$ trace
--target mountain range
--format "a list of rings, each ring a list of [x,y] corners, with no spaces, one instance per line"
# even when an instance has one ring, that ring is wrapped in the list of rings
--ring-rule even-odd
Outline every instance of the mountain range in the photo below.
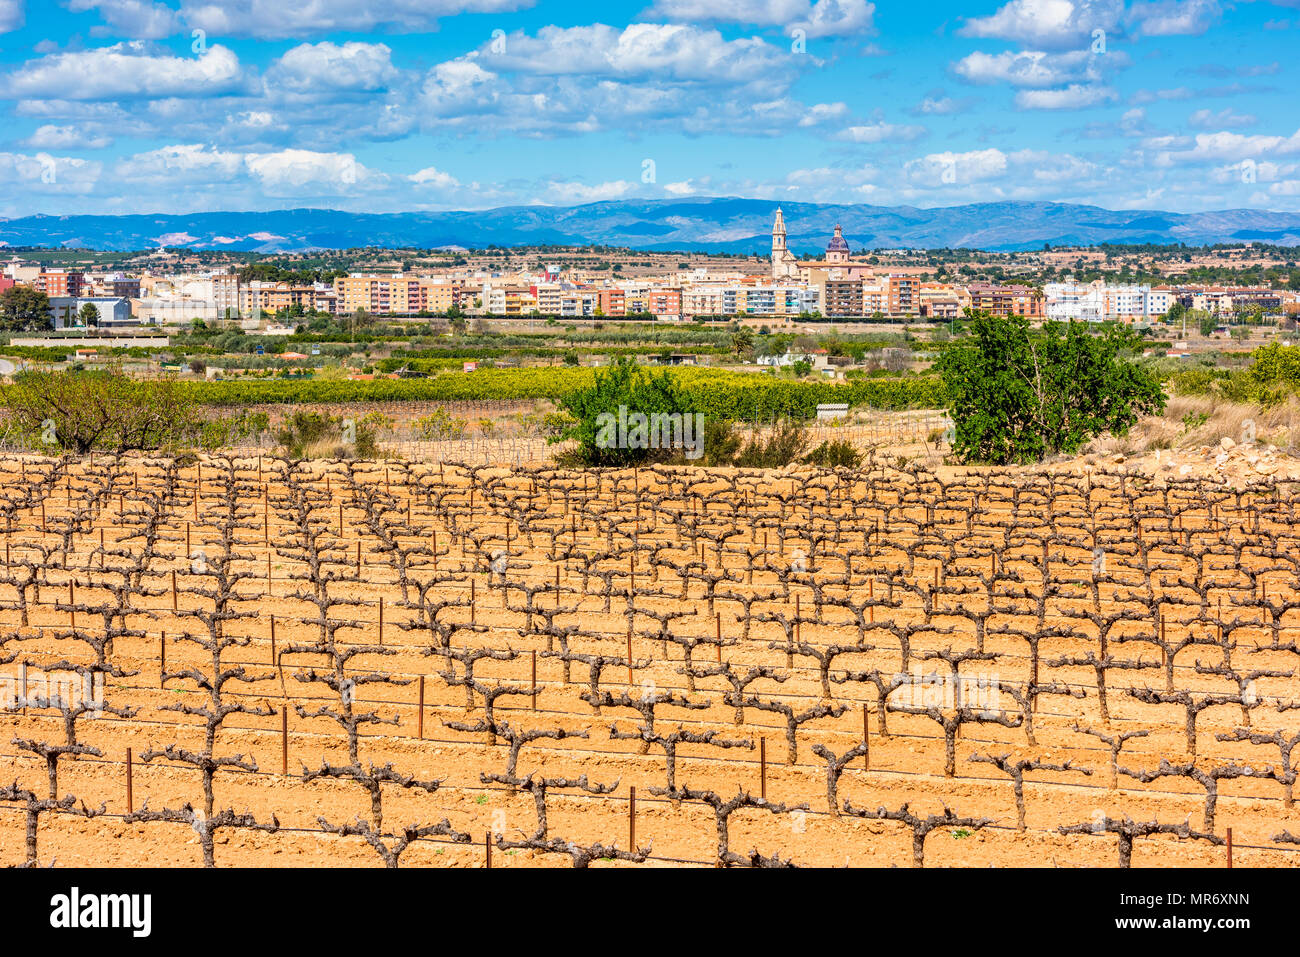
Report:
[[[164,246],[277,253],[360,247],[417,248],[476,248],[534,245],[600,245],[657,251],[701,251],[768,256],[776,201],[740,198],[689,198],[665,200],[620,200],[565,207],[530,205],[471,211],[361,213],[323,209],[171,214],[36,216],[0,220],[0,246],[60,246],[112,251],[142,250]],[[1300,245],[1300,214],[1246,209],[1185,213],[1151,210],[1110,210],[1090,205],[1032,202],[1000,202],[934,208],[783,203],[790,247],[796,254],[820,252],[838,222],[853,249],[954,248],[1011,251],[1062,245],[1181,243],[1192,245],[1253,241],[1289,246]]]

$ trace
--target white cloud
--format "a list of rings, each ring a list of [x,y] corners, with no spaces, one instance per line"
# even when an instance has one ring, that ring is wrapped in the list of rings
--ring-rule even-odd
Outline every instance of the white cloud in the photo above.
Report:
[[[428,32],[437,29],[439,19],[464,13],[504,13],[532,7],[532,0],[385,0],[381,3],[352,0],[312,0],[306,3],[285,2],[281,0],[181,0],[180,17],[188,26],[205,30],[215,36],[251,36],[263,38],[307,37],[340,32],[367,33],[388,30],[411,32]]]
[[[1019,91],[1015,98],[1015,105],[1022,109],[1080,109],[1098,106],[1118,99],[1118,93],[1110,87],[1095,85],[1071,84],[1063,89],[1039,89]]]
[[[624,197],[636,189],[633,183],[622,180],[618,180],[591,185],[575,182],[551,181],[547,186],[546,194],[548,202],[558,205],[572,205],[614,200]]]
[[[119,36],[128,36],[139,39],[161,39],[172,35],[177,32],[179,26],[175,11],[164,4],[148,0],[68,0],[67,5],[72,12],[84,12],[90,10],[98,10],[108,26]]]
[[[875,9],[874,4],[860,0],[818,0],[806,18],[796,19],[792,24],[792,29],[803,30],[807,37],[814,38],[855,35],[874,32],[873,20]]]
[[[1008,163],[1006,154],[995,148],[961,153],[949,152],[931,154],[906,162],[903,171],[907,179],[914,184],[931,185],[978,182],[997,178],[1006,172]]]
[[[384,185],[388,178],[364,166],[350,153],[329,153],[292,149],[270,152],[235,152],[194,144],[168,146],[124,158],[114,167],[115,178],[125,183],[164,186],[188,185],[253,187],[266,197],[342,196]]]
[[[475,55],[493,69],[545,75],[574,74],[632,79],[650,77],[663,80],[747,84],[772,74],[788,80],[793,72],[788,53],[756,37],[726,41],[718,31],[677,24],[632,24],[623,29],[599,24],[568,28],[549,26],[541,28],[534,37],[520,32],[505,36],[503,51],[488,44]]]
[[[0,80],[0,94],[7,98],[50,98],[80,100],[106,100],[137,97],[193,97],[236,92],[244,81],[238,57],[226,47],[214,44],[194,59],[149,53],[142,42],[129,42],[104,48],[50,55],[23,65]]]
[[[25,21],[23,0],[0,0],[0,33],[12,31],[22,27]]]
[[[1198,134],[1194,138],[1191,149],[1170,151],[1167,158],[1171,161],[1238,161],[1250,159],[1258,162],[1269,156],[1284,156],[1300,154],[1300,130],[1288,137],[1277,135],[1245,135],[1226,131]]]
[[[875,5],[866,0],[801,0],[658,0],[645,16],[687,23],[712,22],[740,23],[769,27],[783,27],[788,34],[801,29],[808,38],[855,35],[874,32]]]
[[[692,135],[712,134],[722,127],[747,136],[774,136],[844,118],[849,108],[841,102],[806,105],[787,94],[800,69],[816,66],[814,57],[797,57],[758,38],[726,41],[718,31],[677,25],[633,24],[624,30],[599,24],[572,28],[545,27],[532,36],[521,33],[506,35],[460,58],[437,64],[425,77],[411,112],[430,132],[455,128],[481,135],[507,134],[538,137],[613,129],[621,131],[659,129]]]
[[[926,96],[909,110],[912,115],[921,116],[932,116],[954,115],[965,111],[973,104],[974,98],[955,99],[945,95],[940,90]]]
[[[499,77],[467,59],[458,59],[437,64],[428,74],[422,87],[422,104],[437,116],[458,115],[477,111],[492,106],[504,91]]]
[[[928,132],[924,127],[913,125],[896,125],[881,121],[870,124],[849,127],[837,134],[836,138],[856,143],[876,143],[890,141],[907,141],[916,139]]]
[[[805,115],[798,121],[798,125],[802,127],[816,126],[845,117],[849,112],[847,104],[841,102],[831,103],[815,104],[810,107],[803,108]]]
[[[233,182],[243,171],[243,156],[239,153],[214,149],[197,144],[166,146],[124,158],[117,163],[114,172],[117,178],[131,182],[182,184]]]
[[[74,126],[59,126],[47,124],[38,128],[33,134],[23,141],[23,145],[30,148],[44,150],[89,149],[100,149],[111,145],[112,138],[101,134],[92,134],[86,128]]]
[[[1022,87],[1043,87],[1056,86],[1064,83],[1096,80],[1102,72],[1098,57],[1085,50],[1055,54],[1042,51],[1006,51],[994,54],[975,51],[953,65],[954,72],[967,81],[980,84],[1005,83]]]
[[[433,167],[427,167],[409,176],[409,180],[418,186],[432,187],[439,189],[447,189],[461,186],[460,182],[452,175]]]
[[[876,182],[880,177],[880,171],[870,164],[855,168],[834,168],[826,167],[799,169],[789,172],[778,190],[805,201],[818,202],[832,202],[842,200],[847,193],[867,195],[878,189]]]
[[[1241,163],[1233,163],[1210,169],[1210,177],[1214,182],[1231,185],[1243,183],[1243,173],[1247,168],[1255,182],[1272,183],[1294,175],[1297,169],[1296,164],[1280,164],[1268,161],[1252,162],[1248,165]]]
[[[1188,121],[1191,126],[1200,129],[1226,129],[1246,127],[1254,125],[1259,121],[1255,115],[1235,113],[1230,107],[1216,112],[1205,108],[1197,110],[1191,114]]]
[[[1217,0],[1151,0],[1133,4],[1129,14],[1135,34],[1147,36],[1202,35],[1222,13]]]
[[[1128,135],[1140,135],[1147,127],[1147,118],[1145,109],[1140,107],[1133,107],[1123,113],[1119,124],[1121,131]]]
[[[964,36],[1012,40],[1041,49],[1062,49],[1075,48],[1093,41],[1096,29],[1108,35],[1119,28],[1123,10],[1123,0],[1012,0],[989,17],[968,19],[958,32]]]
[[[1008,161],[1021,177],[1026,176],[1040,183],[1071,183],[1096,174],[1098,170],[1093,163],[1068,154],[1054,154],[1047,151],[1035,150],[1022,150],[1008,155]]]
[[[288,50],[268,71],[267,84],[274,89],[282,88],[301,93],[344,91],[360,91],[371,92],[383,89],[400,74],[391,61],[391,50],[386,44],[374,44],[349,41],[340,45],[327,41],[313,44],[305,43]]]
[[[361,165],[352,154],[319,152],[296,149],[287,149],[275,153],[247,154],[244,159],[250,173],[258,180],[264,193],[273,196],[290,196],[319,190],[332,194],[341,194],[370,185],[376,185],[385,178]]]
[[[264,129],[270,127],[274,122],[274,114],[269,111],[253,110],[255,111],[244,111],[228,118],[229,123],[253,129]]]
[[[0,185],[13,189],[21,189],[33,199],[43,193],[88,195],[94,190],[102,171],[102,163],[40,152],[35,154],[0,153]]]

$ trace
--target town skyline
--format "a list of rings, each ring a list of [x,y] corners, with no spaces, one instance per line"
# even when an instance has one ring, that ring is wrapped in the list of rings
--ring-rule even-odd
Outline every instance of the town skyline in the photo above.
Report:
[[[1229,6],[1213,0],[1017,0],[915,7],[862,0],[767,0],[749,4],[659,0],[594,5],[513,0],[314,4],[307,15],[258,0],[66,0],[51,4],[0,0],[0,113],[10,122],[0,152],[1,216],[276,210],[303,207],[372,212],[482,210],[516,205],[564,207],[597,201],[735,196],[779,202],[856,203],[942,208],[984,201],[1040,201],[1185,212],[1225,209],[1300,210],[1300,136],[1288,105],[1296,68],[1286,54],[1300,19],[1291,0]]]

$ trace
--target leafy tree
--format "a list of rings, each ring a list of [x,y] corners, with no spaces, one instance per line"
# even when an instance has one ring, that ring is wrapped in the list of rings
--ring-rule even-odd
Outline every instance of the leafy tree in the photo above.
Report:
[[[731,347],[738,357],[743,357],[754,350],[754,334],[750,328],[742,325],[731,334]]]
[[[98,448],[115,451],[150,450],[179,443],[199,429],[202,423],[196,406],[173,379],[144,381],[133,379],[114,370],[74,372],[23,372],[3,391],[3,403],[16,430],[36,443],[82,454]]]
[[[998,317],[976,312],[972,317],[972,336],[946,348],[935,365],[949,398],[948,409],[955,422],[954,452],[964,461],[998,464],[1033,462],[1052,454],[1075,454],[1091,437],[1104,433],[1124,434],[1140,416],[1162,412],[1166,401],[1159,379],[1119,355],[1134,343],[1131,332],[1110,324],[1094,336],[1083,322],[1047,323],[1036,333],[1021,316]]]
[[[15,332],[48,331],[54,327],[48,295],[26,285],[15,285],[0,293],[0,331]]]
[[[632,359],[624,357],[606,369],[597,370],[592,386],[571,393],[560,401],[575,420],[555,441],[574,440],[578,446],[573,457],[575,463],[593,466],[625,466],[670,457],[671,448],[651,448],[636,435],[638,421],[628,417],[660,414],[690,416],[694,426],[693,402],[679,387],[675,379],[664,370],[654,371],[641,367]],[[610,424],[621,420],[626,426],[627,443],[618,441],[617,427],[611,429]]]
[[[90,327],[95,327],[99,325],[100,317],[99,310],[92,304],[88,302],[83,305],[78,313],[78,318],[83,326]]]

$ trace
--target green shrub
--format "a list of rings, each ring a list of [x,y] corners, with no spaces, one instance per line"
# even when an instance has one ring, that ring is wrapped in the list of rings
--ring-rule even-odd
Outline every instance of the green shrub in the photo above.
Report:
[[[962,461],[998,464],[1033,462],[1053,453],[1075,454],[1090,438],[1103,433],[1124,434],[1140,416],[1162,412],[1167,401],[1158,378],[1118,354],[1133,348],[1133,335],[1112,325],[1095,334],[1082,322],[1047,322],[1036,332],[1022,316],[999,317],[976,313],[971,316],[973,329],[970,338],[946,348],[936,364],[949,400],[948,409],[955,422],[954,452]]]
[[[797,460],[807,447],[806,431],[798,424],[787,420],[781,420],[765,443],[760,437],[754,439],[740,451],[735,460],[734,464],[740,467],[751,468],[781,468]]]
[[[857,468],[862,463],[863,455],[849,443],[842,440],[824,442],[805,457],[803,461],[807,463],[823,467],[838,468]]]
[[[277,443],[290,459],[372,459],[382,457],[378,442],[378,431],[389,424],[387,418],[378,413],[370,413],[357,419],[304,410],[296,410],[276,433]]]
[[[429,414],[415,420],[415,429],[423,441],[436,441],[460,439],[466,435],[468,424],[466,420],[452,415],[442,406],[438,406]]]

